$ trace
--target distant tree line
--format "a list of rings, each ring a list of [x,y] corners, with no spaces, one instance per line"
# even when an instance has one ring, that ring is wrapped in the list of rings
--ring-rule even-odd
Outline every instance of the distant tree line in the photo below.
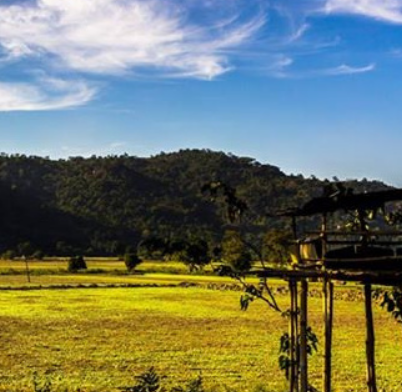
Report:
[[[217,247],[224,247],[225,242],[234,240],[218,202],[213,203],[201,193],[202,184],[212,181],[221,181],[234,187],[241,198],[247,200],[249,208],[248,232],[266,244],[268,258],[280,258],[288,223],[268,216],[272,212],[300,204],[320,193],[324,182],[314,177],[305,178],[301,175],[286,175],[274,166],[260,163],[250,158],[206,150],[182,150],[175,153],[162,153],[147,159],[127,155],[83,158],[75,157],[63,161],[33,156],[0,154],[0,253],[7,257],[74,256],[78,254],[99,256],[136,254],[140,257],[171,257],[176,256],[192,268],[201,268],[207,254],[210,259]],[[358,190],[376,190],[386,188],[385,183],[365,181],[350,181],[351,186]],[[140,245],[151,239],[158,239],[177,248],[167,251]]]

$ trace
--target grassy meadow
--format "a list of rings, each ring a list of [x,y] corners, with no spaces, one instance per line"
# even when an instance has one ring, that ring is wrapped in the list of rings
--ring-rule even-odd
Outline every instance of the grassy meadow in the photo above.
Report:
[[[234,388],[239,391],[252,391],[259,386],[264,386],[269,392],[286,390],[285,380],[277,365],[279,336],[287,329],[286,319],[266,308],[263,303],[254,302],[246,313],[239,310],[239,292],[211,290],[200,287],[107,288],[58,290],[5,290],[0,293],[0,331],[1,336],[0,369],[0,391],[32,391],[33,374],[37,371],[41,378],[51,380],[53,390],[116,391],[121,387],[134,385],[135,377],[153,365],[160,374],[168,375],[165,384],[174,385],[202,375],[206,387],[216,386],[222,390]],[[334,391],[356,392],[365,390],[365,349],[364,309],[363,302],[337,299],[335,303],[334,358]],[[402,372],[399,367],[402,362],[402,326],[391,319],[385,311],[375,308],[377,334],[378,388],[388,392],[399,392],[402,387]],[[322,331],[321,299],[310,298],[310,323],[320,337]],[[322,347],[310,362],[312,384],[321,388]],[[282,308],[287,308],[287,295],[278,295]],[[202,279],[220,279],[211,277],[198,277]],[[338,287],[346,293],[348,288]]]

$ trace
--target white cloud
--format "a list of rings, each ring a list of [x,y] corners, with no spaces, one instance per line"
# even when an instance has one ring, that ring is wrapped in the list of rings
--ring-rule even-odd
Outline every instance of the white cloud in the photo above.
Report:
[[[39,83],[35,84],[25,83],[6,83],[0,82],[0,111],[28,111],[51,110],[62,109],[82,105],[93,99],[96,93],[95,89],[80,81],[70,82],[54,79],[44,79]]]
[[[337,76],[338,75],[347,75],[364,73],[372,71],[376,68],[374,63],[361,67],[355,67],[344,64],[340,65],[336,67],[327,69],[323,71],[321,71],[322,74],[327,75]]]
[[[380,20],[391,23],[402,24],[402,0],[327,0],[324,8],[326,13],[339,13],[360,15]]]
[[[289,40],[289,42],[293,42],[299,40],[306,32],[310,27],[310,25],[306,23],[303,23],[296,29],[290,37]]]
[[[226,52],[247,43],[262,26],[265,22],[264,16],[259,14],[246,22],[241,22],[235,17],[224,19],[230,21],[224,25],[220,19],[207,26],[196,25],[190,21],[188,15],[189,11],[175,3],[158,0],[92,0],[88,1],[66,0],[37,0],[37,2],[11,6],[0,6],[0,44],[10,57],[23,57],[35,55],[52,57],[55,65],[86,73],[105,74],[118,74],[150,67],[158,71],[199,78],[210,79],[226,72],[231,68],[228,64],[228,56]]]
[[[267,70],[269,74],[278,78],[284,78],[288,76],[290,75],[286,72],[289,67],[293,64],[294,60],[291,58],[287,56],[283,55],[278,55],[272,60],[272,64],[271,65]]]

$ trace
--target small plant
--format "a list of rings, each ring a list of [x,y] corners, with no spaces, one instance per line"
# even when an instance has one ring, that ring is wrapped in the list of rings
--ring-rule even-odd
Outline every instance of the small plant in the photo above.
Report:
[[[185,387],[180,387],[182,386],[177,387],[173,387],[170,392],[205,392],[205,390],[203,386],[203,381],[201,376],[199,375],[198,377],[194,379],[189,381]]]
[[[51,392],[51,381],[47,376],[43,381],[40,377],[37,372],[34,372],[33,375],[33,384],[34,392]]]
[[[156,392],[161,391],[160,378],[153,367],[151,368],[137,377],[138,381],[134,386],[130,387],[126,387],[122,388],[122,392]]]
[[[68,271],[71,272],[76,272],[79,270],[87,269],[87,266],[85,260],[83,256],[74,256],[69,259],[68,266]]]
[[[281,336],[280,341],[279,355],[278,360],[280,369],[284,372],[287,379],[289,379],[290,375],[290,370],[292,365],[291,354],[291,345],[289,333],[285,333]],[[316,335],[312,330],[311,327],[307,327],[307,332],[306,336],[307,342],[307,354],[312,356],[314,352],[317,352],[318,347],[318,339]],[[300,350],[300,341],[301,337],[299,334],[297,338],[295,357],[294,361],[299,365],[300,358],[299,354]],[[284,313],[284,317],[288,317],[289,311]],[[300,370],[300,365],[296,367]],[[308,387],[311,389],[314,387],[310,386]]]
[[[160,377],[155,370],[154,367],[152,367],[137,377],[137,382],[134,386],[121,388],[122,392],[167,392],[168,390],[160,384],[161,379],[165,376]],[[203,377],[199,376],[194,379],[189,381],[185,386],[175,386],[170,389],[170,392],[205,392],[202,378]],[[37,391],[40,392],[50,392],[48,391]]]
[[[130,272],[134,271],[137,266],[141,263],[142,263],[142,259],[140,259],[136,253],[126,253],[124,257],[124,260],[127,270]]]

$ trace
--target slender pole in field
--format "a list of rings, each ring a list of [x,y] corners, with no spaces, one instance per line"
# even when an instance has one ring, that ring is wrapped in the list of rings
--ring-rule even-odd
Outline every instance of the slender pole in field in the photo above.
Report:
[[[308,392],[308,373],[307,350],[307,329],[308,317],[307,313],[308,309],[307,305],[308,287],[308,283],[306,278],[301,280],[300,306],[300,374],[301,388],[301,392]]]
[[[332,340],[333,318],[333,291],[334,287],[332,282],[324,278],[323,285],[323,302],[324,324],[324,363],[323,386],[323,392],[331,392],[331,385],[332,347]]]
[[[27,281],[29,283],[31,282],[30,275],[30,271],[27,257],[25,256],[22,257],[25,262],[26,271]]]
[[[290,392],[296,392],[296,385],[297,387],[296,378],[297,371],[296,364],[296,341],[297,337],[295,329],[296,324],[295,322],[295,318],[297,314],[296,302],[297,284],[295,280],[291,279],[289,281],[290,302],[289,329],[290,351],[290,361],[289,388]]]
[[[366,323],[366,340],[367,380],[367,387],[368,392],[377,392],[376,378],[375,369],[375,340],[373,319],[372,306],[371,288],[371,284],[364,284],[365,303]]]
[[[296,363],[295,368],[295,376],[296,392],[299,392],[300,388],[299,378],[300,354],[298,347],[299,331],[299,314],[298,293],[298,283],[299,282],[295,281],[295,290],[294,294],[295,302],[295,312],[294,316],[295,334],[296,339],[295,346]]]

